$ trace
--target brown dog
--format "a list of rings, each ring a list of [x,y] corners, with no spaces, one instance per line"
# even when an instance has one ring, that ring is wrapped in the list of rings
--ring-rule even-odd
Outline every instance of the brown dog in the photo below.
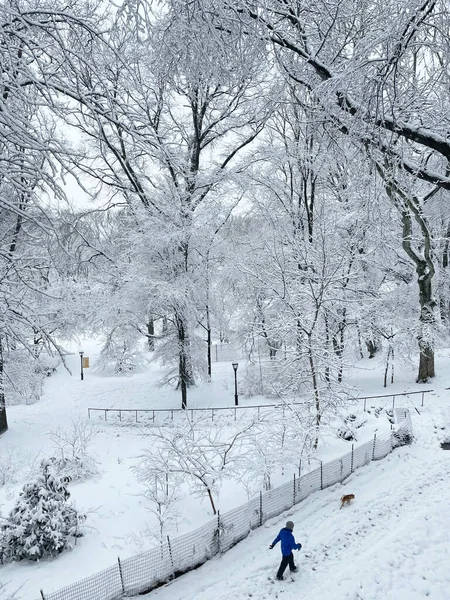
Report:
[[[341,510],[345,503],[349,504],[351,500],[352,500],[356,497],[355,496],[354,494],[346,494],[341,497],[341,504],[340,508]]]

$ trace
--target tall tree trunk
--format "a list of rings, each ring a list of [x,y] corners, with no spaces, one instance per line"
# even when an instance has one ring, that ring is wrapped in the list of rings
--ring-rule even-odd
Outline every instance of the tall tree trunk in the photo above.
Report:
[[[303,332],[300,318],[298,316],[296,323],[296,349],[299,356],[301,356],[303,343]]]
[[[0,337],[0,434],[8,429],[7,417],[6,412],[6,405],[4,391],[4,373],[3,350],[2,341]]]
[[[155,347],[155,338],[154,321],[153,317],[149,317],[149,319],[147,325],[147,337],[148,347],[149,351],[154,351]]]
[[[194,384],[193,373],[190,349],[189,324],[186,308],[189,304],[189,293],[184,280],[183,302],[175,308],[175,319],[177,331],[179,352],[179,384],[181,389],[182,401],[181,409],[187,409],[187,389]],[[183,279],[188,278],[189,269],[188,265],[189,249],[189,242],[184,238],[179,245],[179,274]],[[190,225],[192,216],[185,205],[182,215],[187,231]]]
[[[434,353],[434,346],[433,341],[434,337],[435,317],[435,302],[432,292],[432,276],[424,265],[420,264],[417,268],[419,292],[420,312],[419,322],[420,328],[418,339],[420,353],[419,368],[417,383],[427,383],[429,379],[435,376]]]
[[[388,351],[386,359],[386,362],[384,376],[384,386],[386,389],[387,385],[387,381],[389,368],[392,350],[392,347],[389,345]]]
[[[339,365],[338,370],[338,383],[342,383],[343,375],[343,360],[345,340],[346,316],[346,310],[345,308],[340,311],[342,315],[340,322],[339,320],[337,331],[336,330],[333,334],[332,340],[334,352],[338,358]]]
[[[449,307],[450,305],[448,295],[444,290],[441,290],[439,294],[439,304],[441,320],[444,323],[448,323],[450,316],[450,312]],[[447,226],[444,246],[442,254],[442,269],[447,270],[449,266],[450,242],[450,221]]]
[[[186,410],[187,406],[187,389],[186,380],[184,376],[185,370],[185,358],[180,350],[179,361],[179,381],[181,392],[182,401],[181,402],[181,408]]]
[[[209,248],[208,250],[206,264],[206,282],[205,280],[206,293],[205,314],[206,320],[207,346],[207,360],[208,378],[211,382],[212,368],[212,338],[211,323],[209,303],[210,295],[210,271],[209,264],[210,266],[209,255]]]
[[[312,343],[311,336],[308,336],[308,356],[310,367],[313,386],[315,407],[315,423],[316,433],[313,447],[317,450],[319,439],[320,428],[321,418],[321,405],[317,374],[311,343]]]
[[[388,158],[385,167],[376,162],[377,169],[384,181],[387,193],[401,214],[403,229],[402,248],[415,265],[416,269],[419,292],[419,301],[420,309],[418,341],[420,358],[418,375],[416,381],[418,383],[427,383],[429,379],[435,376],[434,353],[434,331],[436,322],[435,313],[436,302],[432,292],[432,282],[435,272],[432,251],[431,235],[421,207],[440,189],[436,187],[421,200],[416,196],[410,194],[402,189],[399,183],[392,174]],[[418,226],[421,235],[420,248],[413,246],[413,234],[412,217]]]
[[[261,333],[267,345],[269,352],[269,359],[273,361],[276,357],[277,352],[281,347],[281,342],[268,334],[266,327],[266,321],[264,313],[263,305],[261,297],[258,295],[256,299],[257,314],[259,319],[258,328],[261,328]]]
[[[162,333],[165,334],[168,332],[168,320],[166,315],[164,315],[162,319]]]
[[[207,357],[208,375],[209,381],[211,381],[212,371],[212,337],[210,317],[209,307],[207,304],[206,309],[206,321],[207,343]]]
[[[187,409],[187,388],[194,384],[190,356],[190,347],[189,338],[186,325],[183,316],[180,314],[175,314],[179,349],[179,384],[181,391],[182,400],[181,409]]]
[[[331,381],[330,372],[330,357],[329,353],[330,343],[330,333],[328,315],[326,309],[324,314],[325,332],[325,337],[326,359],[324,375],[325,373],[325,380],[329,385]]]
[[[378,351],[378,347],[376,342],[372,339],[367,339],[365,342],[367,350],[369,354],[369,359],[370,359],[374,358],[377,351]]]
[[[358,322],[356,326],[357,328],[357,333],[358,345],[359,355],[360,359],[364,359],[364,355],[363,351],[362,346],[361,334],[359,325]]]

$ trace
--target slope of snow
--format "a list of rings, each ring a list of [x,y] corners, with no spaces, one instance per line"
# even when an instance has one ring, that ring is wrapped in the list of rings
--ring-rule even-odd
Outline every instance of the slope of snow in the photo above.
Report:
[[[448,600],[450,595],[450,452],[441,451],[439,443],[443,435],[443,427],[450,427],[450,412],[448,393],[443,390],[440,396],[433,396],[433,403],[414,419],[416,440],[412,446],[398,449],[386,458],[357,471],[345,483],[313,494],[294,509],[267,523],[223,556],[215,558],[195,571],[145,596],[156,600],[229,600],[233,598],[259,600],[278,598],[286,600],[413,600],[425,598]],[[294,535],[303,545],[302,551],[294,554],[299,570],[292,578],[288,573],[284,582],[273,581],[280,559],[279,547],[269,551],[268,546],[289,517],[295,524]],[[340,511],[339,498],[344,493],[355,493],[356,499]]]

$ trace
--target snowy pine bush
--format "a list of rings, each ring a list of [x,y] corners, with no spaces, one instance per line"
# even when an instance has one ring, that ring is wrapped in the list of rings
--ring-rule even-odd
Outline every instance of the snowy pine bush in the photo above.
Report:
[[[0,526],[0,550],[5,560],[21,560],[26,559],[34,561],[47,557],[55,556],[70,547],[70,540],[76,537],[80,537],[79,526],[80,521],[84,519],[69,502],[70,494],[67,488],[67,483],[61,478],[55,475],[51,461],[45,458],[41,463],[42,472],[35,481],[26,484],[23,489],[14,508],[10,512],[9,516]]]

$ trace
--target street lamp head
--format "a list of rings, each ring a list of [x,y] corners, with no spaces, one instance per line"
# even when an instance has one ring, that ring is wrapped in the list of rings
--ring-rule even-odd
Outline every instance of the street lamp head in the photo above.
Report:
[[[237,363],[232,363],[232,366],[235,372],[236,372],[238,368],[238,364],[240,363],[235,362]]]
[[[84,352],[83,350],[80,350],[79,353],[80,356],[83,356]]]

